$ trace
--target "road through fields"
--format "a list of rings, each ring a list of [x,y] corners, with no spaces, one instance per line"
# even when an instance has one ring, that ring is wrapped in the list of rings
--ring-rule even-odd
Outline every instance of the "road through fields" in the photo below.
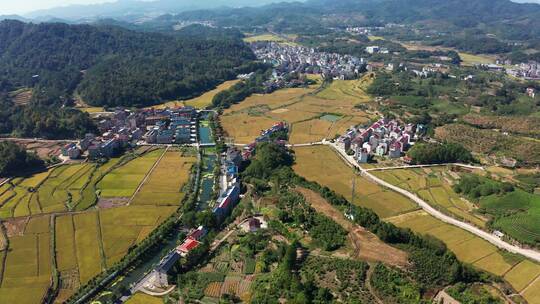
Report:
[[[334,144],[333,143],[325,142],[325,144],[333,148],[350,166],[358,169],[361,175],[366,177],[378,184],[390,189],[403,195],[410,199],[420,206],[425,211],[434,217],[446,223],[459,227],[485,240],[498,247],[506,250],[510,252],[522,255],[535,261],[540,263],[540,252],[530,249],[523,248],[506,242],[494,235],[470,224],[458,220],[445,214],[434,208],[426,202],[414,194],[408,191],[391,184],[371,174],[368,170],[364,169],[357,164],[353,157],[348,155]]]

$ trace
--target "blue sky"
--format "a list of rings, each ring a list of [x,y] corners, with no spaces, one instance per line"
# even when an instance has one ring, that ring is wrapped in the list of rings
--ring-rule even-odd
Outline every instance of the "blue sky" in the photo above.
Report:
[[[22,14],[37,10],[61,6],[76,4],[91,4],[109,2],[115,2],[112,0],[0,0],[0,15],[13,14]]]

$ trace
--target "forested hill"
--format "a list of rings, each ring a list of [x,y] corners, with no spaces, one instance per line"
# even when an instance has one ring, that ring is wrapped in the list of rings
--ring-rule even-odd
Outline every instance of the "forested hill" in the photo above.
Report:
[[[232,35],[214,35],[210,40],[204,33],[201,39],[191,32],[173,37],[152,33],[142,33],[111,26],[70,25],[59,23],[30,24],[11,20],[0,22],[0,80],[12,87],[34,87],[33,102],[45,105],[69,102],[73,92],[78,92],[85,102],[94,105],[146,106],[158,102],[162,99],[187,98],[201,93],[249,68],[255,57],[249,48],[243,44],[240,38]]]
[[[263,26],[269,27],[276,31],[289,32],[306,32],[325,27],[340,27],[365,25],[370,26],[389,23],[410,24],[422,24],[426,27],[438,31],[469,30],[474,33],[478,32],[495,34],[500,38],[511,40],[535,40],[540,39],[540,5],[515,3],[509,0],[311,0],[304,3],[280,3],[257,8],[242,8],[238,9],[189,12],[179,14],[178,18],[184,20],[188,19],[209,20],[217,21],[219,25],[240,26],[250,27]]]

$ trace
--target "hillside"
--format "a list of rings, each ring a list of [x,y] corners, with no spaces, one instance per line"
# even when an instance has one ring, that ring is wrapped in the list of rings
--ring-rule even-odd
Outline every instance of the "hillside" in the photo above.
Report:
[[[73,92],[77,91],[86,103],[93,105],[104,105],[143,106],[155,103],[162,99],[193,97],[236,75],[239,67],[246,67],[255,56],[239,39],[224,35],[212,39],[200,38],[191,34],[175,38],[153,33],[141,33],[111,26],[70,25],[58,23],[29,24],[17,21],[1,21],[0,26],[0,71],[4,71],[0,77],[16,87],[22,86],[39,88],[34,95],[34,101],[46,105],[69,101]]]
[[[192,12],[185,12],[176,16],[177,20],[214,20],[220,25],[248,27],[266,26],[276,31],[317,34],[314,30],[322,31],[322,26],[342,28],[348,26],[379,26],[389,23],[394,23],[419,26],[425,30],[430,30],[438,34],[451,32],[464,34],[462,38],[477,37],[493,33],[498,39],[517,40],[531,40],[537,43],[540,37],[540,5],[516,3],[509,0],[477,0],[473,1],[459,0],[440,1],[434,0],[342,0],[338,1],[324,0],[312,0],[305,3],[298,2],[273,4],[258,8],[246,8],[222,10],[211,10]]]

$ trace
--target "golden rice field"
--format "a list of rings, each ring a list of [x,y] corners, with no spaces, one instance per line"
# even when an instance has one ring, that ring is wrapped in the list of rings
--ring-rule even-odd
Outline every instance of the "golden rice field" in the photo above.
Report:
[[[270,94],[262,95],[254,95],[239,103],[228,108],[221,117],[222,126],[229,136],[235,139],[236,143],[250,143],[265,129],[279,121],[285,121],[291,126],[290,143],[303,143],[319,141],[325,138],[331,138],[346,131],[351,126],[369,122],[371,116],[355,107],[355,105],[369,102],[370,98],[364,91],[372,80],[370,76],[358,80],[336,81],[319,90],[319,85],[313,85],[307,88],[292,88],[279,90]]]
[[[192,157],[181,157],[181,152],[177,151],[168,151],[164,156],[159,163],[151,173],[149,177],[142,187],[135,195],[132,204],[135,205],[167,205],[178,206],[184,195],[180,189],[187,183],[192,165],[196,162],[196,158]]]
[[[378,171],[374,171],[373,174],[382,179],[390,183],[417,194],[420,197],[438,209],[450,215],[473,224],[482,228],[486,226],[487,220],[481,216],[475,213],[475,206],[463,198],[453,191],[452,186],[460,177],[458,173],[452,172],[450,167],[445,166],[437,167]]]
[[[240,81],[241,80],[233,80],[227,81],[221,84],[214,89],[207,92],[198,97],[183,101],[171,101],[158,105],[149,108],[163,109],[169,107],[169,108],[187,106],[191,106],[200,109],[204,109],[211,105],[213,100],[214,96],[223,91],[228,89]]]
[[[164,303],[163,299],[159,298],[160,297],[155,297],[141,293],[137,293],[134,295],[124,303],[129,304],[160,304]]]
[[[41,303],[52,281],[52,273],[51,266],[52,260],[50,247],[51,237],[49,223],[50,225],[50,216],[33,217],[25,226],[19,235],[13,236],[9,238],[9,246],[8,250],[3,252],[5,255],[5,259],[0,288],[0,303]]]
[[[339,157],[336,153],[326,146],[315,146],[311,147],[303,147],[294,149],[296,156],[296,162],[293,168],[295,172],[309,180],[315,181],[334,190],[351,201],[353,180],[355,180],[355,190],[354,203],[373,210],[380,216],[384,218],[418,209],[417,205],[412,203],[406,198],[394,192],[384,189],[378,185],[364,178],[355,175],[352,169],[343,161]]]
[[[53,271],[57,271],[59,276],[58,302],[64,301],[81,285],[87,282],[102,271],[112,266],[126,254],[129,248],[145,239],[152,231],[176,211],[184,194],[180,190],[188,180],[191,167],[196,160],[192,157],[185,157],[178,151],[167,151],[153,171],[149,172],[165,150],[141,151],[142,155],[132,160],[113,159],[103,165],[83,164],[61,166],[25,179],[17,179],[12,182],[16,185],[0,186],[0,197],[4,198],[4,192],[14,192],[13,199],[21,200],[29,194],[38,195],[44,185],[51,189],[49,199],[39,196],[39,204],[47,206],[57,204],[58,208],[54,215],[49,214],[15,217],[13,213],[7,214],[3,223],[9,244],[7,248],[0,248],[0,258],[5,259],[5,263],[0,263],[0,303],[40,303],[51,285]],[[145,184],[139,189],[142,196],[154,195],[158,200],[147,200],[139,198],[130,205],[100,205],[96,208],[89,209],[95,202],[79,212],[68,212],[69,199],[76,191],[83,202],[88,194],[82,187],[93,182],[92,192],[96,192],[95,183],[99,183],[99,189],[106,193],[124,193],[128,187],[118,188],[119,183],[111,182],[114,178],[123,179],[122,173],[131,179],[129,186],[134,191],[139,185],[132,182],[136,175],[139,183],[149,174]],[[8,197],[0,208],[11,204]],[[38,188],[32,193],[29,188]],[[55,270],[52,261],[55,256]],[[66,192],[70,195],[55,194]]]
[[[361,178],[357,177],[355,190],[357,194],[354,203],[370,208],[387,221],[401,227],[409,228],[418,233],[431,235],[443,241],[456,255],[461,261],[472,264],[476,267],[502,277],[506,280],[531,303],[540,303],[540,296],[537,291],[540,283],[540,265],[524,259],[523,257],[504,252],[488,242],[460,228],[445,223],[420,210],[410,211],[418,208],[407,199],[391,192],[384,191],[375,184]],[[295,148],[296,160],[294,167],[295,172],[309,180],[315,181],[343,195],[350,201],[352,190],[353,169],[347,166],[334,151],[325,146]],[[417,188],[425,185],[434,184],[441,188],[442,182],[437,183],[437,178],[431,177],[424,181],[420,179],[405,179],[406,182],[400,185],[405,188]],[[402,177],[408,175],[412,176],[410,172],[397,174]],[[394,175],[388,179],[402,180]],[[395,195],[391,200],[385,197],[390,194]],[[439,199],[441,194],[436,194]]]

